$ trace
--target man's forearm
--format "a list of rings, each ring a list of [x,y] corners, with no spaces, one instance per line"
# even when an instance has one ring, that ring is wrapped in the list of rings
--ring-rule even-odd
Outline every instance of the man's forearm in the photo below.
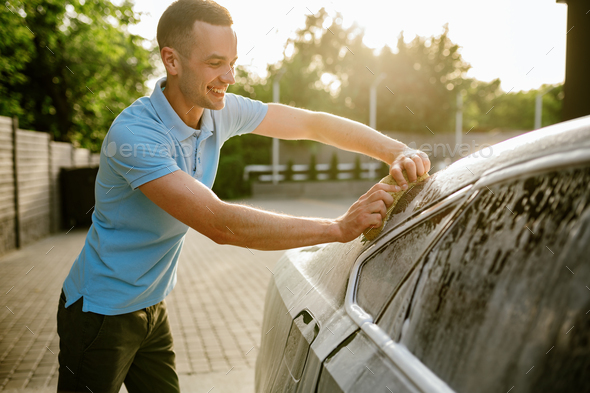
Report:
[[[218,213],[217,221],[223,226],[219,230],[223,235],[218,238],[219,243],[251,248],[261,250],[278,250],[294,248],[338,241],[340,240],[338,227],[334,220],[315,218],[298,217],[261,210],[249,206],[222,202],[223,206]]]
[[[373,129],[361,123],[326,113],[320,112],[314,114],[313,135],[314,140],[337,147],[344,150],[361,153],[382,161],[391,164],[398,155],[408,147],[405,144],[392,138],[388,137]]]

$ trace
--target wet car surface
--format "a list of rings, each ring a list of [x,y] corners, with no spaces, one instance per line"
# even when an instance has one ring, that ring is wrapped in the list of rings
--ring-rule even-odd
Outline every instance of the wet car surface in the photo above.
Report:
[[[256,365],[256,392],[494,392],[589,391],[590,349],[590,171],[590,116],[531,132],[493,146],[489,152],[465,157],[407,192],[394,209],[380,237],[365,245],[359,239],[345,244],[335,243],[290,250],[278,262],[266,296],[261,346]]]

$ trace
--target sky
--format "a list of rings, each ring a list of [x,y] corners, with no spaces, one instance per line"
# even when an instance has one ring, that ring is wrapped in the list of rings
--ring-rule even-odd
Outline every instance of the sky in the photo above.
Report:
[[[551,0],[497,0],[490,2],[467,0],[413,0],[311,1],[307,3],[275,0],[220,0],[217,2],[229,10],[234,21],[234,29],[238,36],[238,64],[264,77],[267,64],[281,60],[287,39],[294,36],[297,29],[304,26],[306,15],[318,12],[323,6],[332,17],[337,11],[342,15],[344,27],[355,23],[365,29],[364,44],[377,49],[387,44],[394,49],[399,34],[403,30],[405,42],[409,42],[417,35],[425,37],[441,35],[445,23],[449,23],[449,38],[461,47],[462,58],[472,67],[466,75],[482,81],[490,81],[497,78],[501,78],[501,88],[505,91],[515,91],[535,89],[544,84],[563,83],[565,76],[566,35],[571,26],[567,26],[567,5]],[[144,13],[140,23],[129,28],[130,32],[151,40],[155,39],[158,20],[172,0],[136,0],[135,11]],[[162,67],[160,73],[146,83],[150,87],[166,73]]]

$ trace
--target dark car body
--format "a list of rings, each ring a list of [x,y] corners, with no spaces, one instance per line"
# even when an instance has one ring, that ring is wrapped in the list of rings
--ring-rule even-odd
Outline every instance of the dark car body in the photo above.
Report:
[[[346,244],[332,243],[286,251],[277,264],[267,292],[260,351],[257,359],[255,381],[257,392],[528,392],[590,391],[590,117],[584,117],[521,135],[464,158],[409,190],[393,209],[392,216],[378,238],[365,245],[358,239]]]

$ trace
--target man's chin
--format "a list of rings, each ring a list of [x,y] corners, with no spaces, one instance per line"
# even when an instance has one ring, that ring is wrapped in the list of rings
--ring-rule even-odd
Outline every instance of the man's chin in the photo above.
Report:
[[[225,106],[225,96],[224,98],[218,101],[210,102],[208,109],[215,110],[220,110],[224,108]]]

